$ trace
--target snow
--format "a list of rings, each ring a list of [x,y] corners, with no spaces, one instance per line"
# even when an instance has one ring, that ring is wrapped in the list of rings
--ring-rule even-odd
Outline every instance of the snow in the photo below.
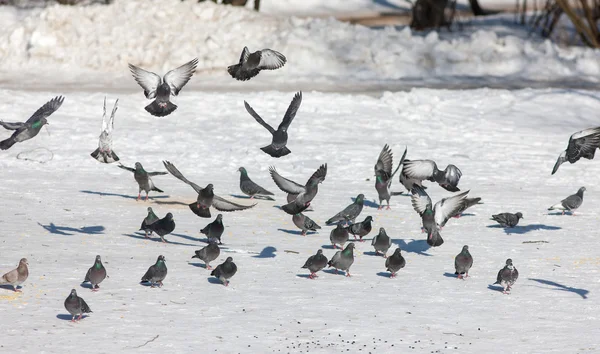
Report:
[[[600,200],[597,182],[600,166],[596,160],[565,164],[551,177],[552,166],[573,132],[595,125],[600,94],[590,91],[557,89],[495,90],[491,89],[463,90],[414,89],[408,92],[385,92],[380,95],[304,92],[302,105],[290,129],[290,156],[276,160],[259,151],[269,140],[268,133],[243,110],[244,99],[272,125],[279,121],[293,94],[275,91],[238,93],[183,91],[176,101],[180,108],[167,118],[152,118],[143,109],[146,102],[141,93],[69,92],[62,107],[49,120],[49,130],[0,154],[2,208],[0,212],[2,251],[0,270],[11,270],[22,256],[29,258],[30,274],[21,294],[0,288],[3,337],[0,346],[4,352],[69,352],[84,347],[87,352],[133,352],[138,345],[145,352],[202,350],[228,353],[307,352],[471,352],[595,352],[599,347],[591,331],[600,314],[595,298],[600,290],[596,236]],[[231,255],[239,269],[228,288],[216,283],[190,256],[204,245],[199,229],[212,220],[198,218],[184,205],[195,200],[194,190],[170,175],[154,177],[154,183],[166,193],[152,193],[149,202],[135,202],[137,187],[131,174],[112,165],[100,164],[88,155],[96,148],[101,122],[103,96],[120,101],[115,121],[114,149],[126,166],[139,161],[150,171],[164,170],[160,160],[170,160],[191,180],[199,184],[215,183],[215,193],[240,203],[250,202],[230,195],[240,195],[238,166],[246,167],[252,180],[275,193],[276,202],[261,201],[251,210],[224,214],[223,250],[215,266]],[[406,196],[392,196],[390,211],[374,209],[373,165],[384,143],[390,143],[397,160],[406,145],[409,158],[434,158],[440,165],[455,164],[464,172],[459,187],[485,202],[469,210],[467,216],[449,222],[442,232],[446,243],[435,249],[428,248],[420,231],[420,221]],[[328,245],[330,228],[322,224],[361,192],[369,201],[358,219],[373,215],[375,231],[384,226],[396,246],[401,246],[408,265],[392,280],[386,276],[383,257],[374,256],[369,241],[359,244],[351,279],[320,271],[318,280],[308,280],[301,264],[322,245],[328,259],[335,253]],[[328,163],[328,174],[315,199],[310,217],[325,228],[305,237],[299,235],[289,215],[274,207],[286,200],[268,176],[268,165],[274,165],[282,175],[303,182],[321,163]],[[12,97],[0,103],[5,121],[20,121],[61,91],[1,90],[2,97]],[[161,217],[172,211],[177,227],[166,243],[146,239],[137,231],[149,205]],[[582,185],[588,189],[577,216],[549,215],[546,208],[576,191]],[[509,297],[489,287],[509,256],[521,274]],[[79,285],[96,254],[101,254],[109,275],[96,294]],[[137,283],[159,254],[165,255],[169,273],[162,288],[152,289]],[[71,324],[62,303],[74,287],[94,312],[77,324]],[[453,278],[453,258],[466,243],[475,259],[469,280]],[[511,234],[495,226],[490,214],[521,211],[525,217]],[[450,194],[428,182],[428,192],[435,201]],[[20,153],[51,161],[43,163],[15,158]],[[397,180],[392,189],[403,190]]]

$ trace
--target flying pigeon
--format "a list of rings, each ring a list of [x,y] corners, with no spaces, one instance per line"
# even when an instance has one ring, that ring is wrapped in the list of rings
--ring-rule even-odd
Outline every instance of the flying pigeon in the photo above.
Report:
[[[141,282],[149,282],[153,289],[157,283],[161,288],[163,285],[162,281],[166,278],[167,272],[167,268],[165,262],[165,258],[163,255],[159,255],[155,264],[149,267],[147,271],[141,279]]]
[[[332,229],[331,233],[330,234],[330,240],[332,244],[334,249],[336,248],[336,244],[340,244],[340,249],[344,249],[344,245],[349,239],[349,233],[347,228],[343,227],[341,223],[338,223],[336,227],[337,228]]]
[[[572,195],[561,201],[561,202],[550,207],[548,210],[562,210],[562,214],[564,215],[566,211],[570,211],[574,215],[576,209],[580,207],[583,201],[583,194],[586,190],[586,187],[581,187],[576,194]]]
[[[402,255],[401,254],[401,250],[400,248],[396,248],[396,249],[392,255],[386,259],[385,265],[387,269],[391,274],[390,273],[390,278],[392,278],[396,277],[396,273],[401,269],[405,267],[406,263],[406,262]]]
[[[77,321],[81,320],[83,314],[88,313],[92,313],[91,309],[84,300],[84,299],[78,296],[76,290],[72,288],[70,295],[66,299],[64,303],[65,309],[73,316],[71,322],[76,322],[75,316],[79,315]]]
[[[512,287],[516,281],[518,277],[518,273],[517,269],[513,266],[512,259],[507,259],[505,267],[498,272],[497,279],[494,284],[500,284],[504,288],[503,291],[504,294],[509,294]]]
[[[328,220],[326,222],[327,225],[331,225],[340,222],[349,222],[354,223],[355,220],[361,212],[363,208],[364,200],[364,194],[359,194],[355,199],[353,203],[349,205],[344,209]]]
[[[150,177],[160,175],[166,175],[166,172],[149,172],[145,171],[141,163],[136,162],[134,168],[127,167],[121,164],[118,165],[118,167],[123,169],[134,173],[134,178],[138,184],[139,188],[137,199],[138,201],[141,197],[141,192],[142,190],[146,192],[146,196],[145,201],[149,200],[148,199],[148,195],[150,191],[156,191],[162,193],[164,192],[156,187]]]
[[[240,172],[240,188],[243,193],[247,195],[252,199],[256,196],[262,196],[262,197],[275,195],[272,192],[268,191],[254,182],[250,179],[246,170],[244,167],[240,167],[238,171]],[[268,197],[267,198],[272,200],[272,198]]]
[[[462,175],[462,173],[455,165],[449,164],[444,171],[439,170],[435,162],[430,160],[405,160],[402,172],[406,177],[408,179],[413,179],[419,181],[427,180],[438,183],[443,188],[451,192],[456,192],[461,190],[457,186]]]
[[[427,232],[427,243],[431,246],[437,247],[443,244],[443,240],[439,232],[441,228],[445,226],[446,222],[462,208],[465,199],[469,191],[466,191],[447,198],[442,199],[433,206],[430,198],[423,188],[415,185],[412,190],[412,195],[411,200],[414,210],[421,216],[423,225],[423,230]]]
[[[311,279],[318,277],[316,273],[326,267],[328,263],[327,257],[323,255],[323,250],[319,249],[316,254],[309,257],[302,268],[304,269],[308,269],[311,273],[309,277]]]
[[[153,72],[147,71],[129,63],[129,68],[135,80],[144,90],[144,94],[147,99],[154,99],[154,101],[144,108],[146,111],[155,116],[162,117],[168,115],[177,109],[177,105],[170,102],[170,95],[177,96],[182,88],[185,86],[195,72],[198,61],[197,57],[189,62],[181,66],[166,73],[163,78]]]
[[[372,218],[371,216],[367,216],[362,222],[355,223],[348,226],[346,228],[349,232],[351,234],[354,236],[354,240],[356,241],[356,237],[359,236],[360,240],[358,241],[363,242],[362,238],[371,232],[372,228],[371,221],[372,223]]]
[[[492,220],[493,220],[499,223],[502,227],[507,228],[512,228],[516,226],[518,224],[519,220],[523,218],[523,216],[521,212],[517,212],[516,214],[508,213],[502,213],[494,215],[492,215]]]
[[[209,242],[218,241],[219,244],[222,244],[221,237],[224,231],[224,226],[222,220],[223,214],[218,214],[215,220],[207,225],[202,229],[200,231],[201,233],[206,235]]]
[[[376,179],[375,188],[378,193],[379,199],[379,205],[378,209],[383,209],[382,201],[387,200],[387,209],[390,209],[389,201],[391,197],[390,187],[394,176],[402,165],[406,156],[407,148],[406,148],[398,166],[392,174],[393,160],[393,155],[389,146],[385,144],[379,156],[376,164],[374,167]]]
[[[276,185],[284,192],[288,193],[287,199],[289,203],[281,207],[285,212],[291,215],[297,214],[307,209],[318,192],[318,185],[324,181],[327,173],[327,164],[323,164],[318,168],[308,180],[304,186],[283,177],[277,172],[275,168],[271,166],[269,169],[271,176]]]
[[[560,154],[554,166],[551,175],[555,174],[561,164],[567,161],[572,164],[576,162],[582,157],[590,160],[594,158],[594,155],[597,148],[600,148],[600,127],[597,127],[579,131],[571,135],[568,144],[567,149]]]
[[[176,225],[175,224],[172,213],[168,212],[164,218],[160,219],[153,223],[147,226],[150,231],[154,232],[160,236],[162,243],[166,243],[164,236],[174,231]]]
[[[475,197],[477,198],[465,198],[462,207],[453,217],[458,218],[460,218],[465,211],[469,208],[475,205],[480,204],[485,204],[482,202],[480,197]]]
[[[292,100],[284,116],[282,121],[276,130],[262,119],[245,100],[244,103],[247,111],[255,120],[272,134],[272,140],[271,144],[261,148],[266,153],[273,157],[278,158],[290,154],[291,152],[286,146],[288,139],[288,135],[287,131],[299,108],[302,100],[302,93],[298,91]]]
[[[97,255],[95,259],[94,265],[87,271],[85,278],[83,282],[89,282],[92,286],[92,291],[99,291],[99,284],[106,278],[107,274],[106,270],[103,265],[101,261],[101,256]]]
[[[119,160],[119,158],[116,154],[112,148],[112,131],[114,127],[114,119],[118,106],[118,98],[115,102],[110,118],[107,121],[106,112],[106,96],[104,99],[103,114],[102,131],[99,137],[98,147],[95,151],[90,154],[93,158],[102,163],[111,163]]]
[[[195,251],[195,255],[191,258],[197,258],[205,262],[206,268],[207,270],[211,270],[210,262],[218,258],[220,254],[220,249],[215,242],[209,242],[209,244],[201,249]]]
[[[16,142],[22,142],[31,139],[37,135],[44,125],[49,124],[47,120],[48,117],[61,107],[64,100],[64,96],[57,96],[42,106],[25,122],[19,122],[9,123],[0,121],[0,126],[1,126],[8,130],[14,130],[15,132],[7,139],[0,141],[0,150],[6,150],[13,146]]]
[[[306,236],[306,234],[308,230],[313,231],[317,231],[317,229],[321,229],[321,227],[315,222],[307,216],[301,213],[299,213],[292,216],[292,220],[295,225],[300,229],[302,230],[301,236]]]
[[[214,276],[224,283],[225,286],[228,286],[229,282],[229,279],[235,275],[237,271],[237,266],[233,261],[232,257],[228,257],[225,262],[219,265],[211,272],[211,276]]]
[[[455,273],[459,279],[463,279],[468,277],[468,273],[473,263],[473,258],[468,250],[469,248],[466,244],[462,249],[462,250],[455,258]]]
[[[375,236],[372,240],[372,246],[374,247],[376,254],[377,254],[381,253],[384,258],[388,258],[386,254],[392,244],[392,240],[391,239],[387,234],[384,228],[382,226],[379,231],[379,234]]]
[[[148,206],[147,210],[148,214],[147,215],[142,222],[140,230],[143,230],[145,233],[145,237],[148,238],[153,233],[152,229],[148,226],[155,222],[159,220],[158,216],[154,213],[152,208]]]
[[[19,263],[16,269],[10,271],[3,275],[0,279],[0,285],[8,284],[12,285],[14,292],[21,292],[21,290],[18,290],[17,287],[24,283],[27,279],[29,274],[28,269],[28,262],[26,258],[22,258]]]
[[[340,251],[337,251],[328,263],[328,267],[334,267],[337,275],[339,269],[346,272],[346,277],[350,277],[351,275],[349,271],[351,266],[354,262],[354,258],[353,251],[355,246],[352,242],[347,245],[345,249]]]
[[[189,204],[189,208],[193,211],[192,212],[200,217],[209,218],[211,217],[210,208],[212,206],[220,211],[228,212],[247,209],[254,207],[256,204],[247,206],[234,203],[226,200],[214,194],[213,189],[213,184],[209,184],[204,188],[201,187],[185,178],[177,168],[173,164],[168,161],[162,161],[168,171],[174,176],[185,183],[191,186],[198,194],[196,202]]]
[[[244,47],[238,64],[232,65],[228,67],[228,73],[234,78],[241,81],[246,81],[256,76],[262,70],[273,70],[278,69],[285,65],[286,61],[285,56],[278,52],[270,49],[265,49],[250,53],[247,47]]]

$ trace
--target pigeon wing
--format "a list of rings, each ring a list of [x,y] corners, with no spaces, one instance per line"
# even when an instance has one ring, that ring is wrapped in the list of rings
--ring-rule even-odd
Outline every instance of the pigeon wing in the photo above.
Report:
[[[168,161],[163,161],[163,163],[168,172],[185,183],[189,185],[199,194],[203,189],[201,187],[185,178],[177,168],[173,164]]]
[[[437,224],[441,227],[445,226],[448,220],[459,212],[464,206],[466,202],[465,199],[469,191],[466,191],[451,197],[445,198],[436,203],[434,207],[434,218]]]
[[[434,161],[428,160],[411,160],[405,162],[402,172],[409,179],[423,180],[432,178],[435,170],[438,169]]]
[[[415,211],[421,216],[427,209],[432,209],[432,202],[430,198],[423,188],[415,184],[411,190],[412,195],[411,200],[412,205]]]
[[[300,106],[302,99],[302,92],[297,92],[291,102],[287,110],[281,123],[277,129],[280,130],[286,131],[293,120]]]
[[[391,150],[388,144],[385,144],[379,156],[376,164],[374,168],[376,173],[378,171],[382,171],[386,174],[386,178],[388,178],[392,175],[393,155]]]
[[[64,100],[64,96],[57,96],[51,100],[46,103],[35,112],[26,122],[26,123],[32,124],[37,121],[43,118],[46,118],[56,111],[62,104]]]
[[[194,58],[194,59],[179,67],[168,72],[164,76],[164,82],[168,84],[171,90],[171,94],[174,96],[177,96],[179,92],[187,83],[195,72],[198,62],[198,58]]]
[[[286,57],[280,53],[276,51],[269,49],[264,49],[260,51],[261,56],[260,57],[260,61],[257,69],[263,69],[272,70],[280,68],[285,65],[286,61]]]
[[[135,169],[130,167],[125,166],[121,164],[119,164],[118,167],[125,170],[132,172],[135,172]]]
[[[14,122],[12,123],[0,121],[0,126],[1,126],[8,130],[17,130],[21,128],[26,126],[26,123],[20,122]]]
[[[274,134],[275,130],[260,117],[245,100],[244,104],[247,111],[255,120],[265,128],[272,134]]]
[[[169,173],[166,172],[148,172],[148,176],[166,175]]]
[[[212,206],[216,208],[217,210],[226,212],[233,211],[248,209],[253,207],[257,204],[247,205],[242,205],[228,201],[216,195],[214,195]]]
[[[157,87],[162,83],[160,76],[154,73],[140,68],[132,64],[129,64],[129,68],[133,76],[136,81],[144,90],[144,94],[146,98],[151,99],[156,97],[156,93]]]
[[[298,194],[302,193],[306,191],[305,187],[297,183],[283,177],[276,171],[275,167],[271,166],[270,165],[269,170],[272,178],[276,185],[283,191],[290,194]]]
[[[580,157],[584,157],[589,159],[593,158],[596,149],[600,147],[600,127],[583,130],[576,133],[571,136],[567,150],[567,154],[577,156],[577,160]]]
[[[405,150],[395,171],[393,172],[391,177],[393,177],[403,165],[406,157],[407,151],[407,147],[405,147]]]
[[[317,169],[309,179],[307,182],[307,186],[311,181],[312,180],[317,180],[320,184],[320,182],[324,181],[327,174],[327,164],[323,164]]]

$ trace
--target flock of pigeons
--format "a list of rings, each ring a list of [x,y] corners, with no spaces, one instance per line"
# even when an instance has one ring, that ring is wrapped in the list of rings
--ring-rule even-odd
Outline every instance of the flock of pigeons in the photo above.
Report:
[[[444,244],[440,232],[451,217],[459,217],[468,208],[481,203],[481,198],[467,198],[469,191],[461,192],[458,186],[462,173],[459,168],[451,164],[441,171],[432,160],[408,160],[406,148],[394,172],[392,150],[385,144],[374,167],[376,189],[381,210],[384,200],[390,210],[391,186],[394,176],[399,172],[399,181],[411,195],[412,206],[422,219],[422,231],[427,233],[427,243],[434,247]],[[327,225],[335,225],[330,234],[330,241],[335,249],[339,244],[340,249],[329,261],[320,248],[302,267],[309,270],[311,280],[317,272],[328,266],[345,272],[347,277],[354,260],[355,242],[348,242],[351,235],[360,242],[372,229],[372,216],[367,216],[363,221],[355,222],[363,208],[365,195],[359,194],[350,205],[326,221]],[[162,161],[168,172],[147,172],[139,161],[133,168],[119,164],[120,168],[132,172],[139,188],[137,200],[141,199],[141,191],[145,192],[145,201],[151,191],[162,192],[153,182],[152,177],[169,173],[193,188],[196,194],[196,201],[189,204],[190,210],[199,217],[211,219],[211,207],[224,212],[249,209],[257,204],[241,205],[215,195],[213,183],[202,187],[189,180],[170,161]],[[144,108],[152,115],[162,117],[170,114],[178,108],[170,100],[171,96],[176,96],[192,77],[198,62],[197,58],[169,72],[162,77],[131,64],[129,67],[136,81],[144,90],[146,98],[154,100]],[[305,184],[300,184],[280,175],[274,167],[269,168],[270,175],[277,186],[287,194],[287,203],[280,208],[292,216],[293,223],[305,234],[322,228],[302,212],[311,210],[311,203],[318,193],[318,185],[324,181],[327,174],[327,164],[322,164],[310,177]],[[193,257],[204,261],[211,274],[227,285],[238,270],[231,256],[213,270],[209,263],[219,258],[221,239],[224,229],[222,214],[218,214],[214,220],[200,231],[208,237],[208,246],[196,251]],[[9,123],[0,121],[1,126],[14,132],[9,138],[0,142],[0,149],[7,150],[15,144],[35,137],[47,122],[47,118],[61,107],[65,97],[58,96],[43,105],[25,122]],[[285,56],[269,48],[252,53],[245,47],[238,63],[227,68],[229,73],[235,79],[244,81],[254,77],[262,70],[278,69],[286,63]],[[269,126],[246,101],[245,108],[254,119],[272,134],[271,143],[260,149],[274,158],[278,158],[292,153],[287,147],[288,129],[301,105],[302,93],[298,92],[294,96],[277,129]],[[595,150],[600,147],[600,127],[577,132],[571,136],[567,148],[559,157],[553,169],[553,175],[566,160],[573,164],[581,158],[593,159]],[[105,98],[102,127],[98,148],[90,154],[96,161],[109,164],[120,160],[112,147],[112,133],[118,100],[114,104],[110,117],[107,118]],[[385,266],[392,277],[407,264],[398,247],[390,257],[386,255],[393,242],[382,226],[371,242],[376,252],[386,258]],[[165,242],[165,236],[175,230],[172,212],[160,219],[149,206],[140,228],[148,239],[154,232]],[[273,194],[250,179],[246,168],[240,167],[240,190],[252,199],[270,199]],[[161,254],[140,280],[160,287],[167,274],[165,257]],[[28,276],[27,259],[22,258],[17,268],[3,275],[0,284],[11,284],[15,292]],[[73,288],[64,305],[73,317],[73,322],[92,310]],[[501,284],[506,295],[518,278],[518,272],[509,258],[498,274],[496,284]],[[107,276],[99,254],[85,276],[84,282],[91,282],[93,292],[99,290],[99,285]],[[466,244],[455,258],[455,272],[460,279],[466,278],[474,261]],[[548,209],[573,212],[582,204],[584,188]],[[457,193],[434,204],[425,190],[424,181],[434,182],[446,190]],[[506,212],[491,217],[503,227],[515,227],[523,216],[520,212],[514,214]]]

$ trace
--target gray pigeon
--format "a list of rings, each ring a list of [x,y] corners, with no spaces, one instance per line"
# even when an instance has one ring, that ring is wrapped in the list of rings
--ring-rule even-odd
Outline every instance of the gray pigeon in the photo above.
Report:
[[[283,177],[271,166],[269,170],[273,180],[280,189],[288,194],[288,203],[281,208],[287,213],[291,215],[297,214],[307,209],[318,192],[318,185],[324,181],[327,173],[327,164],[323,164],[318,168],[308,180],[304,186]]]
[[[91,309],[84,300],[84,299],[78,296],[76,290],[72,289],[70,294],[67,298],[64,303],[65,308],[72,316],[71,322],[75,322],[75,316],[79,315],[77,321],[82,319],[83,314],[88,313],[92,313]]]
[[[140,230],[143,230],[145,233],[145,237],[148,238],[153,233],[152,229],[148,226],[159,220],[158,216],[154,213],[152,208],[148,206],[147,210],[148,214],[147,215],[142,222]]]
[[[163,281],[166,277],[167,273],[167,269],[165,261],[165,257],[163,255],[159,255],[155,264],[149,267],[147,271],[141,279],[141,282],[149,282],[153,289],[157,283],[159,287],[163,287]]]
[[[404,174],[402,169],[399,175],[399,181],[405,188],[408,192],[408,193],[412,193],[411,192],[413,185],[416,185],[423,188],[424,189],[426,189],[426,187],[422,185],[422,180],[420,180],[412,178],[408,178],[405,173]],[[408,162],[411,160],[404,158],[403,160],[403,164]]]
[[[119,160],[119,158],[116,154],[112,148],[112,131],[114,127],[114,120],[115,114],[117,110],[118,98],[115,102],[110,118],[107,121],[106,112],[106,96],[104,99],[103,114],[102,131],[99,138],[98,148],[90,154],[93,158],[102,163],[111,163]]]
[[[341,223],[338,223],[336,227],[337,228],[332,229],[331,233],[330,234],[330,240],[335,250],[337,244],[341,245],[340,246],[340,250],[344,248],[344,244],[349,240],[349,233],[347,228],[343,227]]]
[[[396,277],[396,273],[401,269],[405,267],[406,263],[405,259],[404,258],[401,254],[401,250],[400,248],[396,248],[396,249],[392,255],[386,259],[385,265],[387,269],[387,271],[391,272],[390,277],[391,278],[392,278]]]
[[[465,211],[469,208],[475,205],[481,204],[485,204],[482,202],[480,197],[475,197],[477,198],[465,198],[461,208],[459,210],[453,217],[458,218],[460,218]]]
[[[316,231],[321,228],[318,224],[308,217],[301,213],[300,213],[293,215],[292,220],[295,225],[300,229],[302,230],[301,236],[305,236],[307,231],[307,230]]]
[[[600,148],[600,127],[597,127],[579,131],[571,135],[568,144],[567,149],[560,154],[554,166],[551,175],[555,174],[561,164],[567,161],[572,164],[576,162],[582,157],[590,160],[594,158],[595,152],[597,148]]]
[[[134,173],[134,180],[138,183],[139,189],[138,195],[136,200],[139,200],[141,197],[141,191],[146,191],[146,196],[145,201],[149,200],[148,199],[148,195],[150,191],[156,191],[162,193],[164,192],[156,187],[150,177],[160,175],[166,175],[166,172],[146,172],[141,163],[136,162],[134,168],[127,167],[121,164],[117,166],[123,169]]]
[[[361,212],[363,208],[364,200],[364,194],[360,194],[355,198],[354,202],[325,222],[328,226],[339,222],[354,223],[355,220]]]
[[[209,242],[209,244],[201,249],[195,251],[195,255],[191,258],[197,258],[205,262],[206,268],[207,270],[211,270],[210,262],[218,258],[220,254],[220,249],[215,242]]]
[[[257,75],[262,70],[273,70],[278,69],[285,65],[286,61],[285,56],[278,52],[270,49],[265,49],[250,53],[247,47],[244,47],[238,64],[232,65],[228,67],[228,73],[234,78],[241,81],[245,81],[250,79]]]
[[[8,130],[14,130],[15,132],[7,139],[0,141],[0,150],[6,150],[13,146],[16,142],[22,142],[31,139],[37,135],[44,125],[49,124],[46,119],[57,110],[62,104],[64,100],[64,96],[57,96],[42,106],[25,122],[19,122],[9,123],[0,121],[0,126],[1,126]]]
[[[379,231],[379,234],[375,236],[372,240],[372,246],[374,247],[376,254],[382,253],[383,258],[387,258],[386,254],[392,244],[392,240],[391,239],[387,234],[384,228],[382,226]]]
[[[493,220],[499,223],[502,227],[507,228],[512,228],[516,226],[518,224],[519,220],[523,218],[523,216],[521,212],[517,212],[516,214],[508,213],[502,213],[494,215],[492,215],[492,220]]]
[[[352,242],[347,245],[345,249],[340,251],[337,251],[328,263],[328,267],[334,267],[337,275],[339,269],[346,272],[346,277],[350,277],[351,275],[349,271],[351,266],[354,262],[354,258],[353,251],[355,246]]]
[[[172,213],[168,212],[165,217],[147,226],[150,231],[154,232],[160,236],[162,243],[166,243],[164,236],[174,231],[176,225],[175,224]]]
[[[237,270],[237,266],[233,261],[232,257],[228,257],[225,262],[219,265],[211,272],[211,276],[214,276],[224,283],[225,286],[228,286],[230,277],[231,278],[236,274]]]
[[[387,200],[387,209],[390,209],[389,201],[391,197],[391,193],[390,190],[392,182],[394,176],[402,165],[408,149],[405,149],[404,153],[396,170],[392,174],[393,162],[393,155],[389,146],[385,144],[379,156],[376,164],[374,168],[376,179],[375,187],[379,197],[379,205],[378,209],[383,209],[382,201]]]
[[[435,162],[430,160],[405,160],[402,172],[406,177],[408,179],[413,179],[419,181],[427,180],[438,183],[443,188],[451,192],[461,191],[457,186],[462,175],[462,173],[455,165],[449,164],[445,170],[439,170]]]
[[[144,94],[147,99],[155,99],[152,103],[145,107],[146,111],[155,116],[162,117],[168,115],[177,109],[177,105],[170,102],[170,95],[177,96],[182,88],[185,86],[195,72],[198,61],[197,57],[189,62],[181,66],[166,73],[163,78],[153,72],[147,71],[129,63],[129,68],[135,80],[144,90]]]
[[[290,154],[291,152],[286,146],[288,139],[288,135],[287,131],[298,110],[302,100],[302,92],[297,92],[289,106],[284,116],[282,121],[276,130],[264,121],[253,109],[246,101],[244,101],[245,107],[247,111],[255,120],[272,134],[272,140],[271,144],[261,148],[262,151],[273,157],[278,158]]]
[[[309,257],[302,268],[304,269],[308,269],[311,273],[309,277],[311,279],[318,277],[316,273],[324,268],[328,263],[328,259],[323,254],[323,250],[319,249],[316,254]]]
[[[261,197],[270,196],[274,195],[272,192],[268,191],[254,182],[250,179],[246,170],[244,167],[240,167],[238,171],[240,172],[240,188],[243,193],[247,195],[252,199],[256,196],[261,196]],[[274,199],[268,197],[271,201]]]
[[[14,292],[22,292],[17,288],[27,280],[29,274],[28,269],[28,262],[26,258],[22,258],[19,263],[16,269],[10,271],[3,275],[0,279],[0,285],[8,284],[12,285]]]
[[[469,191],[466,191],[447,198],[442,199],[433,206],[431,199],[421,186],[413,185],[411,201],[414,209],[422,218],[423,230],[427,232],[427,243],[431,246],[436,247],[442,245],[444,242],[439,231],[453,215],[456,215],[459,210],[463,207],[464,201]]]
[[[222,244],[221,237],[224,231],[224,226],[222,220],[223,216],[222,214],[218,214],[215,220],[207,225],[202,229],[200,231],[201,233],[206,235],[209,242],[214,241],[218,241],[219,244]]]
[[[518,273],[517,269],[513,266],[512,259],[507,259],[505,267],[498,272],[497,279],[494,284],[500,284],[503,288],[503,293],[508,295],[512,287],[518,278]]]
[[[576,194],[572,195],[561,201],[561,202],[550,207],[548,210],[562,210],[562,214],[564,215],[566,210],[570,212],[574,215],[576,209],[580,207],[583,201],[583,194],[586,190],[586,187],[581,187]]]
[[[468,249],[469,248],[466,244],[462,249],[462,250],[455,258],[455,273],[459,279],[463,279],[468,277],[468,273],[473,263],[473,259]]]
[[[106,270],[103,265],[101,261],[101,256],[97,255],[95,259],[94,265],[88,270],[85,277],[84,282],[89,282],[92,286],[92,291],[99,291],[99,284],[106,278],[107,274]]]
[[[362,222],[354,223],[345,228],[349,231],[350,235],[351,233],[354,237],[354,241],[355,240],[358,235],[360,239],[360,242],[364,242],[362,238],[372,231],[372,218],[371,216],[367,216]]]

